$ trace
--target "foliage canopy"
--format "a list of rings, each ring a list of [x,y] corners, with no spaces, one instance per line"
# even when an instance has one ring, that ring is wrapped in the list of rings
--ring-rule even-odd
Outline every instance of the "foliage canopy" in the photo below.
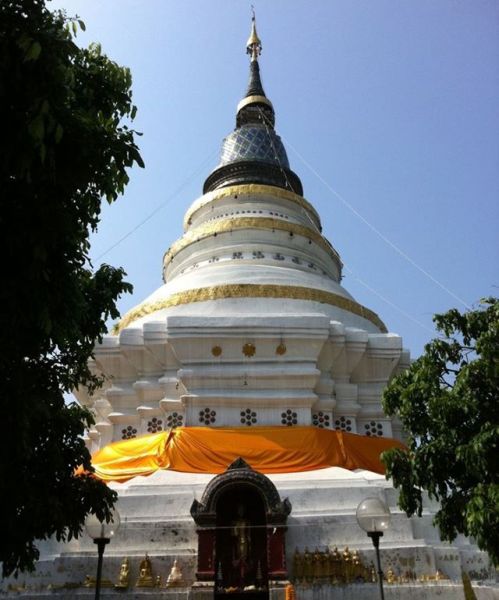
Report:
[[[105,319],[119,317],[115,302],[120,294],[131,290],[122,270],[104,264],[94,271],[88,257],[90,233],[97,228],[103,196],[111,203],[122,193],[129,179],[126,170],[135,163],[143,165],[132,130],[122,123],[123,118],[134,119],[136,109],[132,103],[130,71],[109,60],[95,43],[86,49],[78,48],[72,39],[83,22],[47,10],[44,0],[3,0],[0,4],[0,106],[4,127],[0,141],[0,248],[3,265],[0,292],[0,396],[3,428],[0,457],[0,480],[4,490],[0,515],[0,557],[5,575],[32,567],[39,554],[35,542],[52,535],[61,540],[78,535],[87,512],[96,512],[100,518],[107,517],[117,495],[91,476],[74,477],[74,469],[81,464],[90,469],[90,457],[82,439],[85,427],[92,423],[92,414],[75,404],[65,405],[64,393],[83,385],[93,389],[99,382],[86,365],[95,342],[106,332]]]
[[[399,416],[408,435],[409,452],[396,449],[383,453],[388,475],[392,477],[396,487],[400,488],[399,505],[409,515],[422,513],[423,489],[441,505],[434,519],[444,539],[451,541],[460,533],[474,538],[481,549],[488,551],[494,563],[499,564],[499,299],[488,298],[475,310],[462,314],[455,309],[434,317],[436,327],[445,337],[435,339],[426,345],[424,354],[413,363],[409,369],[395,378],[384,392],[384,407],[387,414]]]

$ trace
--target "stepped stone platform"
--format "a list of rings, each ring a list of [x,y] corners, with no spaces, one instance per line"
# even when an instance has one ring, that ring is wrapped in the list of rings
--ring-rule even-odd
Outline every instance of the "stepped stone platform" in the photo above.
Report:
[[[428,503],[423,517],[408,519],[396,506],[397,493],[383,476],[360,470],[355,472],[335,467],[310,472],[273,475],[269,476],[283,498],[288,498],[293,508],[287,522],[286,555],[289,578],[293,582],[293,555],[296,549],[350,548],[357,549],[364,563],[374,562],[374,551],[368,538],[356,523],[355,512],[358,503],[367,496],[379,496],[387,502],[392,513],[392,524],[381,541],[381,560],[385,575],[390,568],[396,575],[411,569],[417,578],[434,576],[438,569],[448,580],[385,584],[387,600],[399,598],[457,600],[465,598],[461,572],[469,574],[477,598],[487,600],[499,598],[499,587],[487,556],[463,537],[452,544],[441,543],[431,522],[435,507]],[[138,477],[124,484],[112,484],[119,493],[118,506],[123,523],[116,536],[106,548],[103,569],[103,579],[113,583],[117,581],[121,563],[126,555],[130,562],[130,586],[126,591],[105,587],[100,591],[103,598],[118,598],[207,600],[213,598],[213,589],[210,584],[196,583],[197,545],[196,525],[188,512],[194,499],[200,500],[207,485],[214,476],[164,471],[159,471],[148,477]],[[35,573],[2,581],[0,595],[4,597],[76,599],[93,597],[95,589],[82,587],[86,577],[95,575],[97,558],[96,549],[91,540],[84,534],[80,538],[63,545],[50,540],[41,544],[42,558]],[[377,585],[372,583],[358,583],[346,585],[331,585],[318,581],[310,583],[295,581],[296,597],[302,600],[366,600],[377,597]],[[147,551],[150,558],[154,577],[160,575],[163,587],[175,558],[181,568],[185,586],[177,588],[137,588],[138,566]],[[269,599],[285,600],[284,583],[280,581],[270,592]]]

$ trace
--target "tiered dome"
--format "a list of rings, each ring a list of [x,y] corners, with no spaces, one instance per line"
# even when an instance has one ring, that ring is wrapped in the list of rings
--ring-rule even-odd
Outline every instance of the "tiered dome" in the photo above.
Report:
[[[344,597],[371,598],[375,587],[354,577],[344,579],[317,577],[305,584],[299,566],[307,558],[307,548],[339,544],[362,549],[362,560],[370,561],[364,532],[353,524],[359,499],[375,494],[395,507],[396,495],[388,482],[375,474],[384,470],[378,456],[402,436],[401,423],[384,415],[380,398],[392,375],[408,367],[409,357],[399,336],[387,333],[376,315],[356,302],[341,285],[341,260],[322,234],[319,215],[301,194],[301,183],[289,168],[285,151],[274,129],[274,112],[261,84],[257,58],[261,49],[254,22],[247,48],[251,56],[249,92],[238,107],[236,130],[225,139],[221,162],[205,183],[205,194],[193,203],[185,215],[183,235],[164,257],[164,285],[124,318],[115,335],[105,336],[95,347],[91,368],[103,377],[104,385],[92,395],[83,387],[74,392],[96,417],[86,441],[92,453],[96,477],[117,483],[124,534],[116,536],[106,560],[109,573],[117,573],[123,555],[138,566],[145,550],[159,569],[182,562],[185,587],[174,595],[216,597],[218,591],[281,598],[287,581],[286,561],[294,570],[290,574],[306,598]],[[395,588],[396,597],[462,596],[461,573],[486,573],[487,558],[466,540],[443,546],[431,525],[433,507],[425,505],[423,518],[412,522],[396,509],[384,559],[411,584]],[[89,571],[92,541],[83,538],[60,546],[52,539],[42,542],[42,560],[36,573],[20,588],[22,596],[51,597],[56,586],[65,599]],[[239,522],[240,504],[246,507],[244,518],[250,532],[250,559],[231,560],[229,530]],[[458,581],[439,582],[432,574],[431,589],[427,587],[428,573],[443,573]],[[0,587],[9,598],[18,595],[12,579]],[[332,554],[315,552],[312,558],[319,565]],[[292,506],[293,520],[285,544],[284,530]],[[344,549],[344,573],[355,556]],[[120,576],[120,593],[136,597],[135,589],[127,592]]]
[[[296,174],[290,170],[288,158],[283,143],[274,130],[275,116],[272,104],[265,94],[261,80],[258,57],[261,52],[261,43],[256,32],[256,25],[253,19],[251,34],[247,44],[247,51],[251,56],[249,81],[245,97],[239,102],[236,119],[236,129],[225,138],[223,142],[220,163],[207,179],[204,186],[204,193],[231,185],[249,183],[257,183],[281,187],[299,194],[303,193],[301,182]]]
[[[246,51],[250,56],[250,73],[246,94],[237,107],[236,128],[224,140],[219,164],[205,181],[203,194],[187,211],[184,222],[184,235],[167,250],[163,262],[163,277],[165,284],[123,318],[118,330],[131,326],[140,328],[143,323],[177,315],[221,314],[239,316],[251,314],[321,314],[351,327],[358,327],[372,333],[387,331],[376,314],[356,302],[341,285],[342,265],[339,255],[327,239],[322,235],[320,218],[313,207],[302,195],[302,185],[298,176],[291,170],[284,145],[274,129],[275,117],[274,109],[263,88],[258,59],[262,48],[254,20]]]
[[[170,246],[163,259],[163,285],[122,319],[114,335],[106,336],[95,350],[95,368],[106,375],[109,386],[93,404],[100,417],[91,435],[100,446],[167,426],[204,427],[300,427],[335,428],[349,433],[375,430],[377,436],[396,436],[401,429],[383,414],[380,394],[390,375],[407,361],[398,336],[388,333],[377,315],[354,300],[341,284],[341,258],[321,232],[321,219],[311,204],[301,195],[301,182],[290,169],[285,150],[274,129],[274,110],[263,89],[258,62],[261,45],[254,22],[247,48],[251,58],[248,92],[238,106],[235,131],[224,140],[221,162],[205,182],[205,193],[192,204],[184,217],[184,235]]]

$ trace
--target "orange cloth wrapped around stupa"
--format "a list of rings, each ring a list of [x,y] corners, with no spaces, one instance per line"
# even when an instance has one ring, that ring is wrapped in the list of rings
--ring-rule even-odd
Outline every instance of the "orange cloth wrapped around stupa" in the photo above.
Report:
[[[95,476],[105,481],[124,482],[136,476],[149,475],[160,469],[192,473],[218,474],[224,471],[236,458],[241,457],[254,469],[265,474],[300,472],[336,466],[351,470],[362,469],[384,474],[384,467],[380,459],[381,452],[393,447],[405,447],[396,439],[367,437],[335,430],[320,429],[313,427],[268,427],[228,428],[184,427],[110,444],[99,451],[92,458]]]

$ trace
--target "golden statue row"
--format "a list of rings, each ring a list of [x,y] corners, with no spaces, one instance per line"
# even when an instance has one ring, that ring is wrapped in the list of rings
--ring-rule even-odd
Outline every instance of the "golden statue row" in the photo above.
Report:
[[[298,585],[319,584],[346,585],[352,583],[377,583],[377,574],[372,561],[368,566],[363,563],[357,550],[350,551],[347,546],[342,552],[335,547],[332,551],[328,548],[324,551],[320,551],[316,548],[313,553],[306,547],[304,551],[300,552],[297,547],[293,556],[293,582]],[[388,584],[401,584],[415,582],[436,582],[448,579],[444,572],[437,570],[435,574],[418,576],[412,571],[408,571],[398,576],[390,566],[383,577]]]
[[[357,550],[350,551],[347,546],[341,553],[336,546],[332,551],[328,548],[324,551],[320,551],[316,548],[313,553],[306,547],[304,551],[300,552],[297,547],[293,556],[293,578],[296,583],[320,583],[330,583],[334,585],[348,584],[355,582],[377,582],[377,577],[373,562],[368,566],[364,565]]]
[[[161,575],[153,576],[152,564],[147,552],[145,556],[141,561],[139,565],[139,574],[135,586],[141,588],[162,587]],[[125,557],[120,567],[118,582],[114,585],[108,580],[103,580],[101,584],[104,587],[113,587],[117,589],[127,589],[130,585],[130,562],[127,556]],[[166,587],[175,587],[185,585],[182,572],[176,560],[174,562],[166,581]],[[95,587],[95,578],[87,575],[86,580],[83,585],[86,587]]]

